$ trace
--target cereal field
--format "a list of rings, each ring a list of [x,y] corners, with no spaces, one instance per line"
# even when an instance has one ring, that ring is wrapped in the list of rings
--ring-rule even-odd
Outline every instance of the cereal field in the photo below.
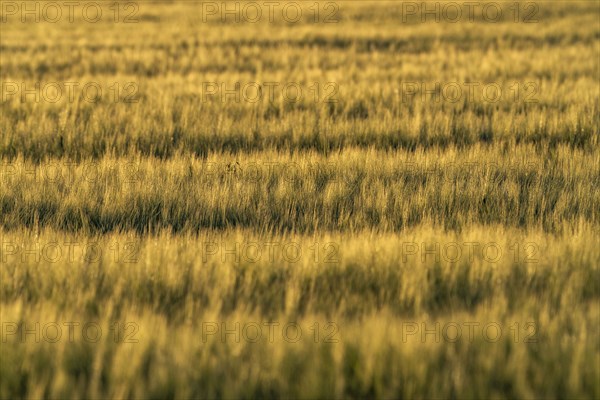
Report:
[[[600,398],[600,3],[596,1],[448,2],[350,1],[312,2],[88,1],[0,1],[0,398],[158,398],[292,398],[321,399],[348,398]]]

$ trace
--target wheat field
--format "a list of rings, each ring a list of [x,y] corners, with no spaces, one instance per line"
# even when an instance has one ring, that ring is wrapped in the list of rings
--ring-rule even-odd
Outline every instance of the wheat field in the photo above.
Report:
[[[0,10],[0,398],[5,399],[147,399],[337,398],[420,399],[600,398],[600,5],[598,1],[485,2],[468,11],[466,2],[333,1],[309,2],[91,1],[64,2],[2,0]]]

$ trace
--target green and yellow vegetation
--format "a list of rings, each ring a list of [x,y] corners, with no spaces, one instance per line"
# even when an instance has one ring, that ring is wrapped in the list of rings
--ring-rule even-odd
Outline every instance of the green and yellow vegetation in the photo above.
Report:
[[[517,23],[507,16],[497,23],[405,20],[400,2],[338,2],[337,23],[269,21],[238,23],[203,20],[199,1],[136,2],[138,23],[116,23],[110,18],[92,24],[78,16],[74,23],[22,22],[12,15],[0,24],[0,299],[0,398],[600,398],[600,2],[538,2],[537,23]],[[237,85],[278,83],[273,98],[264,94],[256,101],[229,93]],[[285,84],[297,84],[303,95],[296,101],[282,95]],[[100,88],[102,96],[92,102],[81,89],[88,83]],[[456,82],[463,91],[457,102],[443,89]],[[414,83],[436,94],[406,96]],[[481,87],[500,89],[501,96],[493,102]],[[75,88],[52,103],[55,88]]]

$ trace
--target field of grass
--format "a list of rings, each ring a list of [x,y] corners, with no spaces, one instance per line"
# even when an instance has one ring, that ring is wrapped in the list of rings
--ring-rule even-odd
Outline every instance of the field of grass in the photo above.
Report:
[[[319,20],[307,12],[314,3],[298,2],[305,14],[299,21],[264,18],[255,23],[206,17],[203,1],[122,1],[117,19],[109,3],[101,3],[105,14],[97,23],[84,19],[77,7],[74,22],[24,21],[3,0],[0,19],[0,398],[387,398],[600,398],[600,1],[521,2],[518,22],[510,12],[516,3],[500,2],[504,15],[495,24],[476,14],[473,21],[422,20],[399,2],[367,1],[318,2]],[[536,22],[522,20],[533,5]],[[264,91],[254,101],[256,84]],[[135,22],[123,23],[131,11]]]

